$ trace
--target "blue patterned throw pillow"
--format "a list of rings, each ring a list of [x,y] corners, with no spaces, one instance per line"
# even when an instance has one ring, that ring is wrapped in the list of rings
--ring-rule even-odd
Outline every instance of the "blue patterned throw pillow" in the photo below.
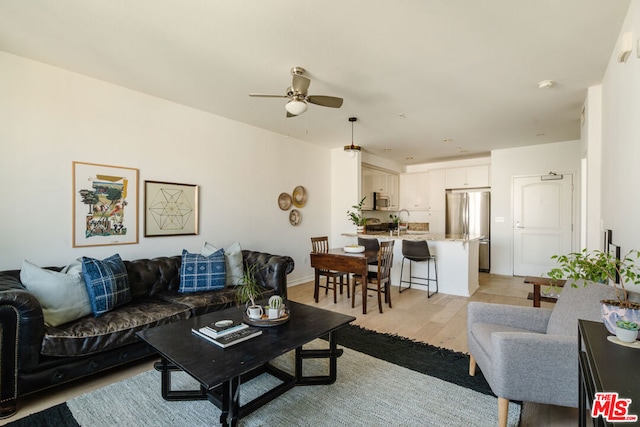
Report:
[[[189,293],[208,290],[217,290],[225,288],[226,276],[226,268],[225,263],[224,250],[221,249],[206,257],[200,254],[193,254],[183,249],[182,256],[182,260],[180,272],[180,280],[179,293]]]
[[[115,308],[131,301],[131,295],[127,271],[125,266],[118,253],[101,261],[96,259],[85,257],[82,258],[82,269],[90,300],[93,313],[96,318]]]

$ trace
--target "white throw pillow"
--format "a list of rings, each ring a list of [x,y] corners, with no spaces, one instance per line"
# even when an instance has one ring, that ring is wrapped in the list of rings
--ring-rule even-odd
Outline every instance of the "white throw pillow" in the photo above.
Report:
[[[224,250],[226,267],[226,286],[234,286],[240,284],[244,271],[242,251],[239,242],[235,242]],[[201,252],[201,255],[207,257],[219,250],[216,246],[208,242],[204,242]]]
[[[82,272],[82,264],[78,259],[65,268],[61,272],[57,272],[41,268],[24,259],[20,276],[21,282],[38,300],[42,306],[45,323],[51,326],[57,326],[80,318],[92,313],[89,297]]]

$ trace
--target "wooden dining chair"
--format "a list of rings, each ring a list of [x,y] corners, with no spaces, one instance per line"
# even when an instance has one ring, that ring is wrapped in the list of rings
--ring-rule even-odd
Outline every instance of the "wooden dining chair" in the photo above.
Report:
[[[350,296],[349,277],[349,273],[330,270],[318,269],[320,276],[326,277],[326,282],[323,286],[320,279],[316,284],[314,290],[314,294],[315,302],[317,303],[319,299],[319,288],[325,288],[325,293],[326,295],[331,288],[333,290],[334,298],[334,303],[337,303],[337,290],[339,285],[340,294],[343,294],[343,287],[346,286],[347,294],[348,299]],[[312,237],[311,240],[313,253],[326,253],[329,249],[328,236],[323,236],[321,237]]]
[[[369,271],[367,281],[367,285],[361,287],[364,294],[369,290],[373,290],[377,292],[379,309],[380,313],[383,313],[382,294],[384,294],[385,303],[388,303],[390,309],[392,307],[390,287],[391,285],[391,268],[393,260],[393,252],[394,240],[386,241],[380,243],[380,248],[378,252],[378,258],[377,271]],[[356,286],[363,283],[363,277],[359,275],[354,275],[352,285],[352,308],[355,308]]]

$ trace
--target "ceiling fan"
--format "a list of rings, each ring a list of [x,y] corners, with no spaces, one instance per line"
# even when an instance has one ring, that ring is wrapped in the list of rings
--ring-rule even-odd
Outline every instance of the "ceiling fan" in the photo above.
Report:
[[[307,103],[315,104],[326,107],[339,108],[343,105],[343,99],[337,97],[318,95],[308,95],[307,92],[311,81],[308,77],[304,76],[305,69],[301,67],[292,67],[291,72],[293,77],[291,86],[287,88],[286,95],[278,95],[255,93],[250,93],[249,96],[256,97],[288,98],[289,100],[285,107],[287,112],[285,117],[294,117],[303,113],[307,110]]]

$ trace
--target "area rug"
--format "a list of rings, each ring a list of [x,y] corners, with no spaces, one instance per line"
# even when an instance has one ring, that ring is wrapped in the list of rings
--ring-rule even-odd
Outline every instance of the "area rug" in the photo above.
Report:
[[[466,369],[468,378],[468,356],[393,336],[384,335],[351,326],[340,331],[339,340],[344,351],[338,362],[338,380],[333,385],[296,387],[241,420],[240,426],[443,426],[493,426],[497,424],[497,398],[480,390],[488,390],[485,379],[474,379],[478,384],[459,385],[441,378],[448,369],[454,369],[452,377],[455,381],[461,369]],[[217,425],[220,411],[208,401],[178,402],[165,402],[160,395],[160,373],[149,371],[75,398],[63,404],[9,424],[14,427],[27,426],[63,426],[102,427],[125,426],[191,427]],[[241,386],[241,401],[246,401],[279,383],[273,377],[263,375]],[[326,370],[326,360],[305,360],[305,374],[313,374]],[[186,374],[173,375],[172,388],[192,388],[197,385]],[[292,371],[294,357],[292,351],[273,361],[281,369]],[[517,426],[520,415],[520,405],[510,404],[508,425]],[[348,345],[384,355],[389,361],[347,347]],[[326,347],[326,342],[315,340],[309,347]],[[419,370],[403,366],[414,359]],[[372,342],[377,336],[378,345]],[[431,372],[426,374],[418,370]]]

